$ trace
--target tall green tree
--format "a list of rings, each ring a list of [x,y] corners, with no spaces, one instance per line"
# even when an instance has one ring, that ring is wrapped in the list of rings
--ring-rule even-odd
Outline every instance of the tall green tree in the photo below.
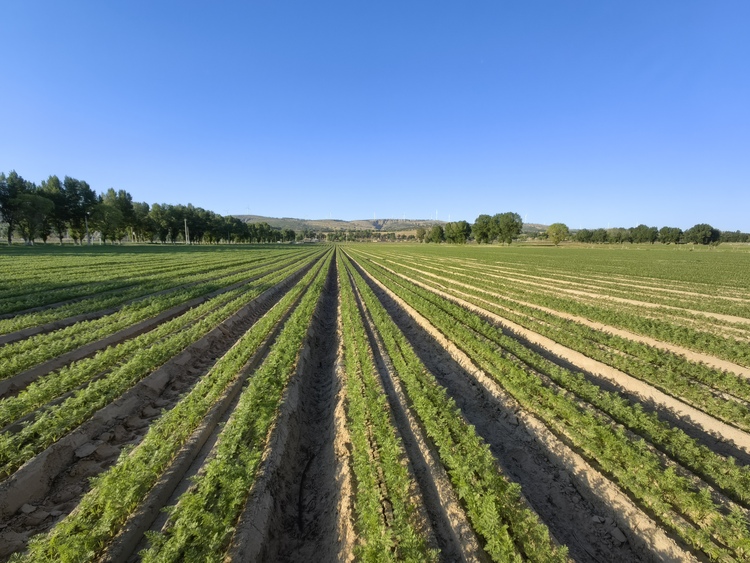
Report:
[[[557,246],[561,242],[567,239],[569,235],[569,229],[566,224],[562,223],[554,223],[548,227],[546,231],[549,239]]]
[[[440,225],[433,225],[430,230],[426,240],[427,242],[440,243],[445,240],[445,235],[443,227]]]
[[[54,203],[54,210],[49,214],[48,219],[51,229],[58,237],[61,246],[63,243],[63,239],[67,231],[69,218],[66,195],[64,191],[64,186],[56,175],[51,175],[48,179],[41,182],[40,190],[40,194],[49,199]]]
[[[465,244],[471,235],[471,226],[465,221],[460,221],[456,222],[452,222],[446,223],[444,230],[445,232],[445,238],[447,242],[455,244]]]
[[[521,235],[523,224],[521,217],[518,213],[506,212],[501,214],[497,214],[492,218],[494,225],[494,232],[496,232],[498,240],[504,243],[511,244],[513,239]]]
[[[697,244],[707,245],[711,243],[718,243],[720,239],[721,233],[719,230],[714,228],[708,224],[697,224],[684,232],[684,238],[686,242],[690,242]]]
[[[144,241],[153,242],[156,233],[156,229],[149,214],[150,212],[150,207],[148,203],[142,202],[133,202],[133,211],[134,221],[133,231],[135,235],[135,241],[140,242]]]
[[[13,231],[18,227],[19,213],[19,205],[18,196],[28,191],[28,183],[19,175],[13,169],[3,181],[0,181],[0,215],[2,219],[8,226],[7,237],[8,245],[11,245]]]
[[[720,242],[724,243],[725,242],[731,243],[732,242],[737,243],[750,242],[750,234],[742,232],[738,230],[733,232],[727,231],[721,231]]]
[[[592,233],[591,242],[598,243],[604,243],[608,242],[608,233],[606,229],[602,228],[597,228]]]
[[[155,203],[151,207],[149,211],[149,218],[152,223],[155,233],[155,235],[162,244],[166,243],[169,236],[169,230],[167,212],[167,205]]]
[[[186,217],[186,210],[185,206],[179,204],[177,205],[169,205],[165,206],[165,214],[169,237],[172,243],[175,244],[180,236],[184,236],[184,228]]]
[[[607,229],[607,241],[611,243],[623,243],[632,241],[630,229],[619,227]]]
[[[99,199],[99,203],[96,209],[96,219],[97,227],[105,238],[114,241],[120,241],[126,236],[131,233],[135,225],[135,215],[132,202],[132,196],[124,190],[115,191],[114,188],[109,188]]]
[[[121,239],[125,236],[131,236],[137,225],[132,195],[125,190],[117,190],[112,199],[112,203],[118,208],[122,215],[123,219],[121,230],[118,234],[122,234]],[[107,193],[108,195],[110,190],[114,193],[114,189],[110,188]]]
[[[631,238],[633,243],[654,243],[658,238],[658,229],[655,227],[649,227],[645,224],[641,224],[631,229]]]
[[[664,226],[659,230],[659,234],[658,239],[661,243],[666,244],[678,244],[681,240],[683,233],[682,229],[675,227],[670,227]]]
[[[32,245],[36,237],[42,234],[46,243],[47,233],[42,233],[42,229],[46,218],[54,209],[54,203],[49,199],[30,191],[19,194],[15,201],[17,212],[17,228],[27,245]]]
[[[86,233],[86,224],[98,202],[98,198],[87,182],[79,180],[66,176],[63,183],[64,190],[69,217],[71,235],[76,243],[82,243]]]
[[[109,241],[113,242],[122,239],[124,230],[124,217],[118,206],[110,199],[102,197],[93,210],[90,216],[89,223],[89,227],[98,230],[103,243]]]
[[[495,237],[495,224],[492,217],[486,214],[480,214],[477,218],[471,228],[474,237],[477,243],[490,243]]]

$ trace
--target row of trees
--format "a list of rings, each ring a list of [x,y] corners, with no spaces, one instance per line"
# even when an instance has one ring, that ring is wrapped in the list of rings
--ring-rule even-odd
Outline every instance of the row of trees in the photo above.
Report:
[[[738,232],[722,232],[707,224],[698,224],[685,231],[679,228],[665,226],[660,229],[642,224],[632,228],[582,229],[572,234],[565,223],[554,223],[535,237],[551,241],[556,245],[563,241],[568,240],[585,243],[656,243],[671,244],[690,243],[707,245],[722,242],[750,242],[750,234]],[[448,223],[443,227],[436,225],[429,229],[419,228],[416,233],[416,240],[427,243],[437,243],[444,242],[463,244],[470,240],[474,240],[479,244],[497,241],[509,244],[521,234],[523,224],[519,215],[511,212],[491,216],[485,214],[478,216],[473,226],[464,221]]]
[[[665,244],[674,244],[689,243],[707,245],[722,242],[750,242],[750,235],[738,232],[734,233],[724,233],[708,224],[703,223],[694,226],[684,231],[679,228],[666,226],[659,229],[642,224],[632,228],[595,229],[595,230],[584,229],[578,230],[572,238],[577,242],[588,243],[652,243],[659,242]]]
[[[435,225],[428,230],[420,227],[416,232],[416,238],[421,242],[434,243],[447,242],[455,244],[463,244],[472,239],[481,244],[496,241],[509,244],[521,234],[523,223],[519,214],[510,212],[496,214],[492,216],[484,214],[478,216],[473,225],[471,225],[465,221],[451,222],[445,224],[445,226]]]
[[[98,195],[87,182],[66,176],[62,181],[54,175],[36,185],[12,171],[7,176],[0,172],[0,219],[5,222],[9,245],[15,232],[30,244],[37,239],[47,240],[54,236],[62,243],[65,237],[73,238],[74,243],[81,244],[89,233],[97,232],[102,242],[122,240],[172,242],[291,242],[297,240],[327,239],[331,241],[404,240],[393,233],[379,233],[368,230],[356,231],[337,231],[326,235],[308,231],[297,233],[293,230],[273,228],[266,223],[246,223],[235,217],[225,216],[191,205],[150,204],[135,201],[127,191],[110,189]],[[699,224],[685,231],[675,227],[663,227],[659,229],[642,224],[632,228],[582,229],[572,235],[564,223],[555,223],[537,237],[557,243],[570,239],[584,243],[679,243],[716,244],[720,242],[750,242],[750,234],[737,232],[722,232],[706,224]],[[463,220],[416,230],[416,238],[419,242],[464,244],[470,240],[488,244],[496,241],[509,244],[521,234],[523,223],[519,214],[510,212],[492,215],[480,214],[472,225]]]
[[[46,243],[49,238],[57,237],[61,245],[64,238],[69,237],[77,244],[81,244],[91,233],[98,232],[101,242],[118,242],[126,237],[133,241],[150,242],[251,242],[288,242],[317,236],[311,232],[297,233],[291,229],[274,229],[266,223],[246,223],[235,217],[225,216],[191,205],[150,204],[135,201],[127,191],[110,189],[98,195],[86,182],[66,176],[62,181],[54,175],[36,185],[12,171],[7,176],[0,172],[0,217],[6,226],[9,245],[15,232],[29,244],[39,238]]]

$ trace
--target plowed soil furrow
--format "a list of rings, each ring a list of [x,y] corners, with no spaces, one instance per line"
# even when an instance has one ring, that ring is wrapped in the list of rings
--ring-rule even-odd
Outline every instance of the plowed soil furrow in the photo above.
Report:
[[[148,547],[148,542],[144,534],[147,530],[160,531],[168,519],[168,515],[163,508],[175,505],[183,493],[189,489],[192,477],[197,475],[212,452],[224,425],[231,415],[238,402],[243,388],[248,380],[265,359],[287,320],[301,300],[302,293],[279,321],[262,345],[242,369],[236,380],[229,385],[222,396],[213,406],[190,438],[177,454],[171,464],[118,535],[108,547],[106,553],[101,559],[101,563],[117,563],[134,562],[139,560],[138,552]]]
[[[337,328],[337,292],[335,266],[333,261],[297,370],[285,394],[281,411],[272,431],[263,461],[245,510],[239,520],[229,553],[231,560],[284,561],[332,561],[341,559],[351,549],[340,535],[339,508],[341,504],[339,479],[344,461],[337,457],[338,427],[342,422],[335,416],[340,383],[337,376],[336,361],[338,347]]]
[[[696,561],[693,555],[683,549],[617,487],[556,437],[537,419],[523,412],[515,401],[471,362],[469,358],[443,337],[427,320],[357,266],[425,364],[456,401],[465,416],[488,443],[504,471],[521,485],[524,495],[557,539],[569,547],[571,555],[576,561]],[[617,525],[629,540],[625,543],[616,542],[611,531]],[[605,522],[594,522],[594,516]]]
[[[490,297],[496,297],[539,310],[565,319],[574,321],[589,327],[634,341],[650,345],[656,348],[682,355],[692,361],[703,363],[716,369],[729,371],[745,378],[750,378],[750,368],[707,354],[699,352],[674,344],[663,342],[653,338],[594,321],[575,315],[548,308],[543,306],[496,293],[476,286],[455,280],[449,280],[451,284],[480,292]],[[408,267],[422,275],[440,281],[445,280],[441,276],[414,268]],[[397,273],[382,263],[374,262],[397,275],[404,276]],[[469,296],[469,295],[454,289],[449,291],[457,295]],[[471,295],[475,299],[481,299]]]
[[[4,380],[0,381],[0,398],[15,394],[26,387],[40,377],[52,371],[59,369],[76,361],[93,356],[99,351],[136,337],[149,331],[177,317],[195,307],[215,297],[254,281],[271,272],[261,274],[172,307],[153,317],[146,319],[99,340],[84,345],[31,368]]]
[[[60,319],[5,334],[0,335],[0,345],[16,342],[38,334],[48,333],[58,329],[73,325],[79,322],[98,319],[117,312],[125,306],[155,297],[213,281],[242,272],[244,270],[236,270],[202,280],[183,284],[177,283],[173,286],[167,288],[130,299],[116,306]],[[261,276],[257,275],[249,278],[194,299],[207,299],[241,286],[246,283],[250,283]],[[275,260],[267,263],[279,262]]]
[[[84,424],[64,437],[28,462],[0,485],[0,514],[7,526],[0,534],[0,558],[23,549],[30,536],[47,530],[73,510],[82,496],[89,488],[88,480],[113,464],[124,446],[137,444],[145,434],[151,421],[158,417],[162,409],[170,409],[250,327],[297,282],[312,265],[312,263],[262,294],[205,336],[142,380],[114,402],[103,408]],[[25,505],[34,506],[34,511],[28,514],[19,508]]]
[[[485,310],[462,299],[400,274],[395,274],[435,294],[450,300],[495,322],[526,342],[544,349],[549,353],[570,363],[583,372],[595,374],[599,377],[605,379],[626,390],[631,394],[639,398],[639,402],[658,404],[707,433],[733,443],[746,454],[750,454],[750,434],[716,419],[676,398],[661,391],[650,385],[623,372],[560,344],[551,339],[527,329],[494,313]]]
[[[429,442],[424,431],[411,411],[395,370],[378,335],[373,323],[365,311],[361,298],[357,295],[355,290],[359,308],[365,322],[365,327],[383,388],[388,397],[392,413],[409,460],[410,467],[419,487],[420,503],[424,508],[432,530],[432,540],[440,551],[441,561],[454,561],[477,562],[488,560],[451,485],[450,480],[433,445]]]

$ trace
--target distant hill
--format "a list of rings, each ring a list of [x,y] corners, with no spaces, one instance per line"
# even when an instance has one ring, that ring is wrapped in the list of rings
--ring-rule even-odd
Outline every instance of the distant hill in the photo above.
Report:
[[[444,225],[446,221],[432,220],[390,219],[361,220],[347,221],[332,219],[326,219],[310,220],[294,218],[276,218],[254,215],[232,215],[247,223],[258,223],[265,222],[272,227],[284,229],[288,228],[296,231],[311,230],[321,232],[328,232],[338,230],[361,230],[384,231],[392,232],[414,230],[420,227],[430,227],[436,224]]]
[[[528,224],[524,224],[523,227],[522,232],[527,233],[534,233],[545,232],[549,226],[547,225],[532,223]]]
[[[436,220],[390,219],[378,219],[372,220],[368,219],[348,221],[333,219],[322,219],[312,220],[293,218],[277,218],[254,215],[232,215],[247,223],[259,223],[264,222],[275,228],[290,229],[297,231],[311,230],[318,232],[327,232],[339,230],[364,230],[393,232],[402,231],[413,231],[420,227],[428,228],[436,224],[445,225],[446,221]],[[531,223],[523,226],[523,233],[536,233],[546,231],[547,225]]]

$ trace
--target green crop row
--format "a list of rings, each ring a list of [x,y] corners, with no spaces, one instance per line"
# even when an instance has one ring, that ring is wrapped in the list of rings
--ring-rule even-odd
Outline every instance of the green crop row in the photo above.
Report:
[[[352,444],[352,465],[355,478],[355,523],[359,540],[355,555],[361,561],[428,561],[435,558],[435,554],[430,552],[412,520],[414,507],[410,499],[411,480],[408,471],[401,461],[405,456],[400,440],[396,437],[390,418],[387,399],[377,380],[366,332],[340,252],[337,258],[340,290],[340,298],[347,412]],[[387,520],[382,506],[388,500],[393,518]]]
[[[682,431],[659,419],[658,414],[645,412],[640,404],[633,404],[614,393],[605,392],[581,375],[562,368],[509,337],[480,317],[447,300],[414,286],[409,286],[408,290],[461,322],[484,338],[507,351],[530,367],[548,376],[555,382],[597,408],[632,431],[643,436],[673,458],[706,480],[715,484],[731,497],[746,504],[750,503],[750,468],[739,464],[733,459],[720,456],[688,436]]]
[[[32,540],[27,553],[15,557],[14,561],[82,562],[95,560],[101,556],[107,545],[134,512],[212,407],[221,397],[227,387],[241,375],[244,367],[255,354],[277,325],[297,302],[321,270],[320,266],[311,270],[299,282],[230,349],[174,408],[166,412],[152,424],[140,444],[130,451],[124,452],[114,466],[93,480],[91,489],[83,498],[76,509],[49,532]]]
[[[209,273],[216,270],[225,272],[246,266],[258,258],[258,253],[236,253],[230,257],[225,254],[203,252],[192,255],[190,261],[179,255],[163,256],[159,259],[144,261],[141,255],[135,260],[92,262],[86,259],[83,263],[83,271],[73,271],[69,268],[57,268],[46,262],[44,268],[32,267],[31,271],[39,273],[33,277],[18,273],[14,289],[0,290],[0,314],[46,306],[69,300],[86,300],[99,298],[102,292],[117,290],[121,292],[135,291],[141,286],[164,279],[174,279],[195,273]],[[64,286],[59,288],[60,280],[64,280]],[[300,252],[294,248],[293,253]]]
[[[204,465],[191,488],[179,498],[177,505],[171,510],[169,519],[162,533],[149,534],[150,547],[140,553],[143,563],[177,561],[222,561],[232,533],[253,484],[272,423],[276,419],[285,388],[296,367],[299,353],[326,280],[332,257],[330,253],[309,289],[285,324],[272,349],[261,366],[256,371],[243,392],[235,409],[220,434],[212,456]]]
[[[29,459],[82,423],[97,411],[118,397],[144,377],[209,332],[250,300],[243,296],[208,314],[185,330],[172,334],[145,350],[139,350],[126,361],[111,371],[106,378],[95,380],[62,402],[41,411],[34,421],[17,432],[0,434],[0,476],[9,475]]]
[[[435,266],[439,267],[448,265],[459,270],[464,270],[468,267],[479,275],[492,277],[517,288],[527,287],[531,285],[538,286],[540,290],[556,292],[568,290],[581,291],[594,294],[596,299],[604,297],[612,297],[678,308],[718,313],[750,316],[750,301],[745,302],[728,299],[721,295],[716,295],[716,290],[704,289],[707,293],[696,295],[685,294],[685,288],[675,291],[663,291],[670,288],[653,287],[636,280],[629,282],[616,282],[575,276],[575,281],[559,276],[551,276],[546,272],[527,272],[510,270],[503,267],[469,265],[465,263],[448,263],[437,261],[431,261]],[[424,265],[425,261],[420,261],[420,265]]]
[[[489,374],[529,412],[540,418],[550,429],[570,442],[588,459],[597,464],[667,527],[679,535],[689,544],[713,560],[744,559],[750,554],[750,536],[742,509],[714,503],[708,488],[696,488],[691,479],[677,474],[673,468],[665,468],[657,455],[641,440],[633,440],[621,429],[615,428],[565,394],[545,385],[539,377],[498,352],[495,345],[462,322],[457,322],[460,307],[450,314],[418,295],[418,288],[409,282],[393,280],[386,271],[368,262],[365,267],[378,279],[418,311],[468,355],[483,370]],[[476,317],[476,325],[485,324],[490,331],[499,331],[476,314],[465,312],[469,316]]]
[[[237,309],[267,289],[282,281],[299,268],[299,264],[294,263],[284,268],[271,272],[251,283],[220,295],[200,305],[146,333],[101,351],[93,357],[80,360],[48,374],[34,382],[14,396],[0,400],[0,428],[5,426],[62,395],[89,381],[99,374],[113,369],[139,351],[144,350],[172,334],[184,329],[208,314],[213,310],[232,301]]]
[[[482,288],[517,299],[522,299],[532,304],[541,305],[555,310],[572,314],[615,327],[622,328],[638,334],[649,336],[661,341],[668,342],[744,365],[750,367],[750,347],[744,342],[660,320],[621,310],[613,310],[604,304],[592,305],[583,303],[571,298],[561,297],[526,287],[514,289],[511,285],[497,282],[473,270],[463,274],[455,272],[445,273],[446,268],[437,268],[423,267],[422,270],[432,270],[435,274],[453,281],[460,281],[477,287],[481,284]]]
[[[438,283],[434,278],[411,271],[407,274],[396,266],[392,271],[399,271],[408,278],[449,293],[545,336],[559,343],[649,383],[670,394],[718,418],[745,430],[750,430],[750,410],[744,402],[733,401],[717,395],[715,391],[732,394],[744,401],[750,401],[750,382],[746,379],[729,372],[724,372],[690,361],[679,355],[568,320],[556,315],[504,298],[500,294],[481,289],[459,285],[447,279],[442,279]]]
[[[463,419],[455,403],[424,366],[390,316],[355,268],[349,268],[351,274],[397,372],[415,412],[438,451],[440,458],[459,497],[465,506],[472,526],[485,543],[484,548],[494,561],[567,561],[567,549],[555,547],[550,539],[548,530],[535,514],[525,506],[521,499],[519,486],[508,481],[501,473],[487,445]]]
[[[171,293],[158,295],[127,305],[116,312],[94,320],[80,322],[49,333],[36,335],[21,341],[6,345],[0,348],[0,379],[6,379],[34,366],[84,345],[109,336],[120,330],[152,317],[172,307],[189,300],[263,273],[268,270],[278,267],[275,263],[268,264],[264,263],[253,269],[203,283]]]
[[[135,285],[121,291],[97,294],[63,305],[15,316],[9,319],[0,320],[0,335],[87,313],[102,311],[120,306],[136,299],[159,292],[176,291],[186,288],[191,285],[209,281],[255,268],[259,264],[270,263],[279,259],[263,255],[250,260],[245,260],[240,264],[233,262],[231,267],[225,264],[202,264],[199,270],[194,265],[179,267],[154,279],[141,280]]]

